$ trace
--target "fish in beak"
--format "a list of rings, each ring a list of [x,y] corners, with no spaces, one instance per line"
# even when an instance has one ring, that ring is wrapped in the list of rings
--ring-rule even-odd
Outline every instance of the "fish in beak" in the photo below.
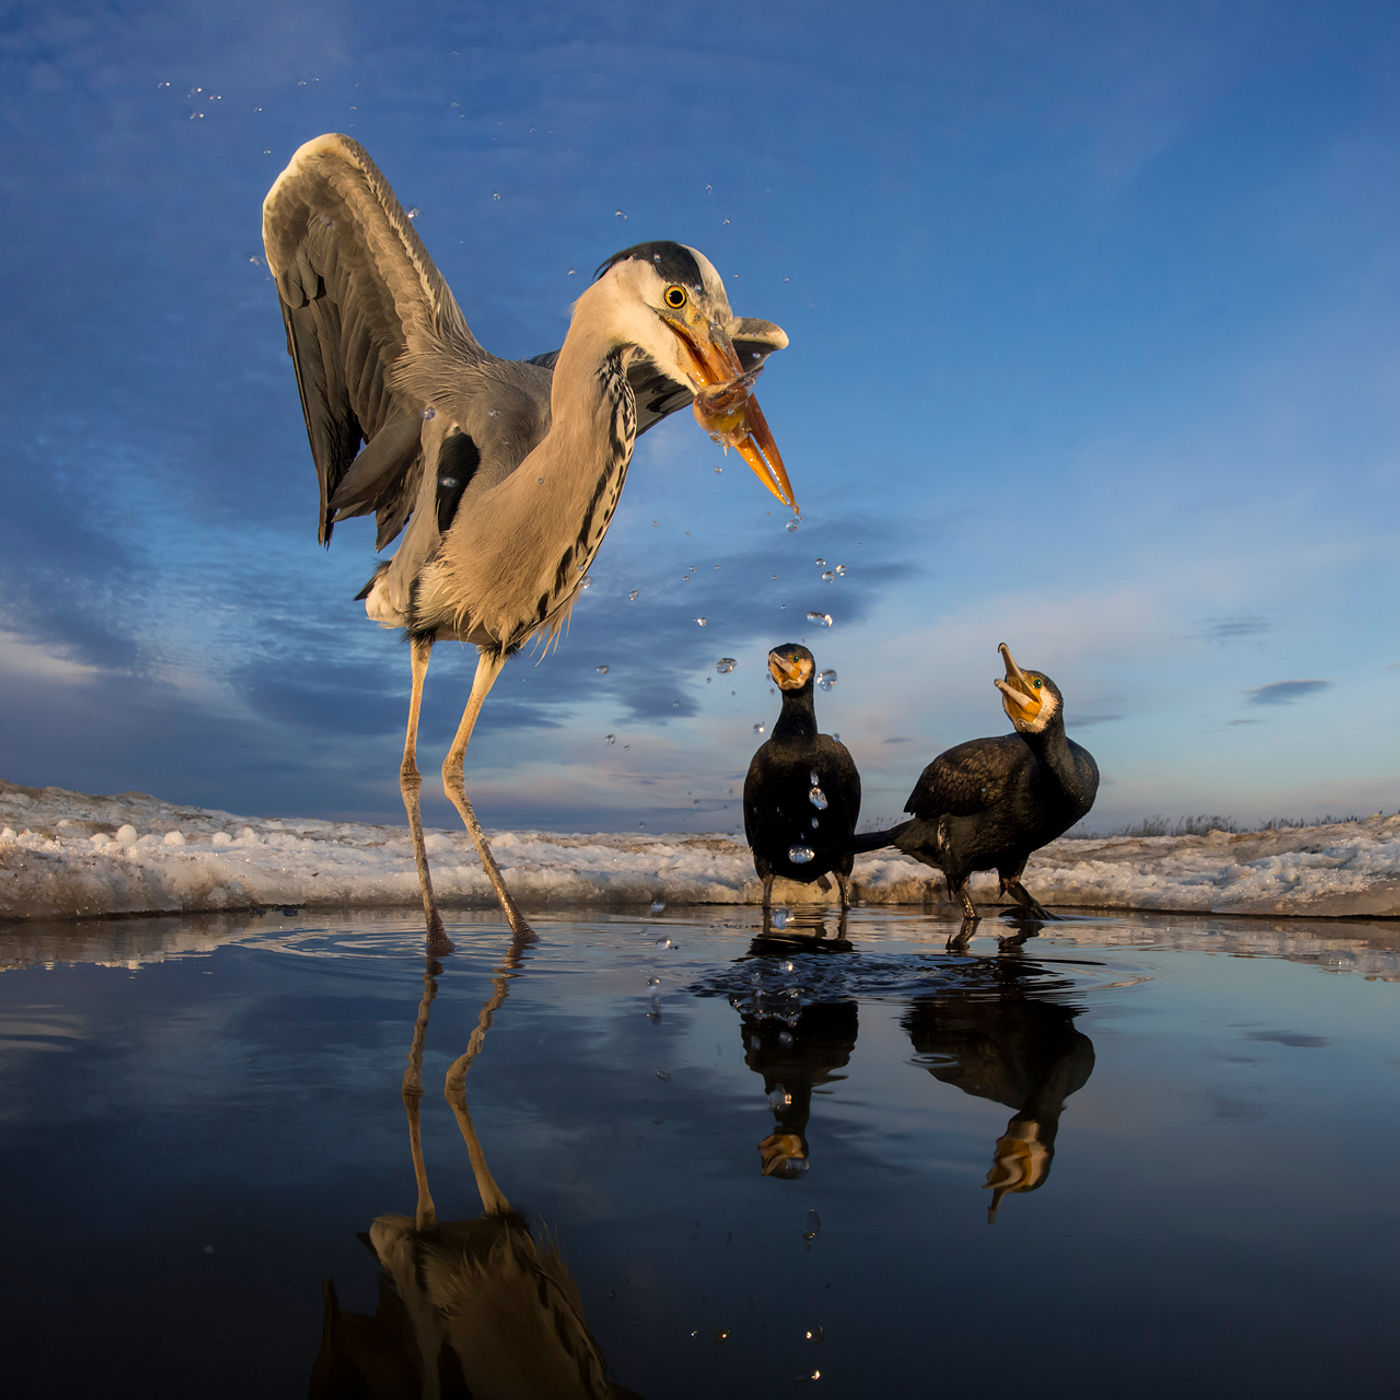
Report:
[[[685,347],[689,376],[695,396],[693,411],[702,428],[726,448],[734,447],[772,494],[799,515],[782,458],[752,388],[762,365],[745,372],[728,332],[716,322],[705,323],[697,316],[686,318],[678,314],[664,317]],[[740,329],[766,323],[738,321]]]

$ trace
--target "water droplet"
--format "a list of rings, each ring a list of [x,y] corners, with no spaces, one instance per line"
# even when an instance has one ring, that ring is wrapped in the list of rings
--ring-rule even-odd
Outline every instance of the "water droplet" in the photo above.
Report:
[[[663,1069],[656,1071],[656,1078],[664,1082],[670,1080],[671,1076],[669,1071]]]
[[[615,217],[622,220],[626,220],[627,216],[625,212],[619,209],[615,211]]]
[[[821,573],[820,577],[822,582],[831,582],[834,578],[834,573],[830,570],[826,570]]]
[[[834,687],[838,680],[838,673],[833,669],[829,669],[818,673],[817,682],[820,688],[825,691],[829,691]]]
[[[809,781],[811,786],[815,787],[820,784],[820,776],[817,771],[813,770],[809,772]]]
[[[572,276],[576,275],[576,268],[571,267],[567,269],[566,276]]]
[[[715,474],[722,474],[723,470],[722,466],[716,466],[714,469]]]
[[[424,421],[429,421],[435,418],[436,412],[434,406],[428,405],[423,408],[421,416]]]
[[[489,417],[496,419],[500,417],[500,410],[496,408],[491,408],[489,411]]]
[[[708,619],[704,617],[696,617],[694,620],[697,625],[703,628],[703,627],[707,626]]]
[[[811,819],[811,826],[815,831],[819,826],[819,818],[814,815]]]
[[[419,217],[421,212],[419,208],[415,207],[407,210],[407,216],[410,220],[414,220]]]
[[[828,800],[820,786],[814,784],[811,788],[809,794],[809,801],[813,807],[820,811],[826,810],[828,806]]]
[[[628,744],[623,746],[625,752],[630,752],[630,744]]]
[[[783,909],[778,909],[773,911],[772,916],[772,923],[775,928],[781,930],[786,927],[790,918],[790,911]]]
[[[599,675],[606,675],[609,669],[608,665],[604,664],[600,664],[595,669]]]
[[[589,589],[592,585],[591,577],[585,576],[580,584],[580,590],[583,591]]]
[[[650,906],[650,912],[654,914],[658,914],[664,911],[666,906],[664,900],[658,898],[653,900]],[[657,979],[652,979],[652,985],[656,984]]]
[[[736,668],[738,663],[735,658],[727,657],[722,657],[716,663],[716,671],[720,674],[731,674]]]
[[[806,1330],[804,1334],[805,1340],[813,1344],[821,1344],[825,1341],[824,1331],[821,1326],[817,1325]]]
[[[816,1237],[820,1230],[821,1224],[819,1215],[815,1209],[810,1209],[807,1218],[807,1228],[804,1232],[804,1239],[809,1242]]]
[[[450,491],[456,488],[459,484],[459,479],[451,476],[444,476],[439,478],[439,486],[441,490]]]
[[[763,723],[756,723],[753,727],[753,733],[756,735],[762,735],[765,731],[765,727]]]
[[[847,567],[843,564],[839,564],[835,567],[834,571],[837,576],[844,576],[847,571]]]
[[[501,195],[499,191],[493,191],[492,197],[494,201],[500,202],[501,198]]]
[[[794,520],[786,523],[785,528],[788,532],[793,532],[797,530],[799,522]]]
[[[809,611],[806,616],[808,621],[824,627],[830,627],[832,624],[832,618],[830,614],[823,613],[815,611]]]
[[[615,744],[615,735],[611,734],[604,735],[604,741],[605,745],[611,746]]]
[[[655,940],[655,947],[662,949],[669,949],[675,946],[669,937],[664,937]]]
[[[789,849],[788,854],[789,861],[793,864],[806,864],[813,860],[815,855],[813,850],[805,846],[794,846]]]
[[[639,590],[634,589],[629,592],[628,597],[629,601],[636,601],[639,595]]]
[[[824,568],[826,564],[826,559],[819,557],[815,561],[817,568]]]
[[[543,485],[545,480],[543,476],[539,476],[541,477],[537,477],[537,484]]]

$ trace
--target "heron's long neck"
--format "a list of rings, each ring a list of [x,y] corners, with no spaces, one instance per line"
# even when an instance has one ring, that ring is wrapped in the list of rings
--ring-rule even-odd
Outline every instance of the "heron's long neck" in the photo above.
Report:
[[[552,428],[526,468],[536,465],[564,521],[577,522],[576,538],[564,544],[568,556],[564,565],[581,573],[596,552],[608,528],[625,482],[636,433],[636,402],[626,376],[626,362],[632,348],[596,334],[570,332],[555,367],[551,395]]]

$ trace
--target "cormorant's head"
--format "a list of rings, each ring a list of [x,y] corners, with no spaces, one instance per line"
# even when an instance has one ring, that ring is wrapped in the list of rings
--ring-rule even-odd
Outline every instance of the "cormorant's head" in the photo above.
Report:
[[[1017,731],[1032,734],[1042,732],[1062,709],[1062,696],[1057,686],[1044,674],[1035,670],[1024,671],[1014,662],[1006,643],[998,645],[1005,665],[1005,679],[996,679],[994,684],[1002,694],[1003,707]]]
[[[808,1149],[805,1138],[801,1134],[779,1130],[765,1138],[759,1145],[761,1156],[761,1170],[763,1175],[789,1179],[799,1176],[809,1168]]]
[[[814,655],[804,646],[792,642],[770,650],[768,657],[768,667],[773,680],[783,692],[798,692],[811,685],[815,670]]]
[[[997,1141],[994,1160],[983,1189],[993,1190],[993,1199],[988,1211],[988,1223],[994,1223],[999,1205],[1006,1194],[1034,1191],[1043,1184],[1049,1173],[1054,1151],[1054,1125],[1047,1132],[1036,1119],[1016,1114],[1011,1120],[1004,1135]]]
[[[718,271],[699,251],[667,240],[640,244],[615,254],[598,269],[595,282],[576,303],[575,320],[587,307],[618,344],[630,344],[642,351],[665,377],[694,396],[694,414],[706,431],[726,448],[733,445],[767,488],[795,512],[797,507],[779,451],[753,393],[753,383],[766,355],[788,344],[786,333],[769,321],[734,316]]]

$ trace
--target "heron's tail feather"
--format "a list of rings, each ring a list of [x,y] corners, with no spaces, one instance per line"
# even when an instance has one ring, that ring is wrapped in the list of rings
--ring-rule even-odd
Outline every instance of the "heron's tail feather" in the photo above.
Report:
[[[870,832],[854,834],[847,844],[847,851],[852,854],[862,854],[894,844],[900,835],[911,825],[913,821],[906,821],[887,829]]]

